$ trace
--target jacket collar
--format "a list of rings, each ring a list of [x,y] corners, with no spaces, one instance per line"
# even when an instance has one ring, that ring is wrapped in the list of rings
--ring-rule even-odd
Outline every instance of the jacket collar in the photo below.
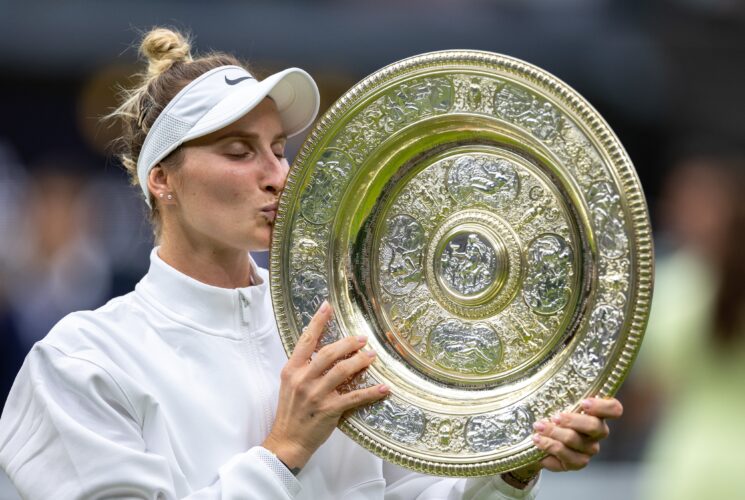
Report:
[[[248,287],[232,289],[217,287],[200,282],[175,269],[161,259],[158,254],[158,246],[151,251],[149,271],[137,285],[136,291],[145,297],[146,301],[176,321],[206,333],[234,338],[243,338],[250,331],[254,334],[268,331],[275,326],[269,294],[268,277],[267,271],[258,267],[250,256],[253,273],[252,278],[256,284]]]

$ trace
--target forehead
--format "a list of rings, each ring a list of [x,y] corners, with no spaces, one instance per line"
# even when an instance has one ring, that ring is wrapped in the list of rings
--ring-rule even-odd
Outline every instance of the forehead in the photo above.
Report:
[[[223,128],[200,138],[195,139],[192,144],[207,144],[219,141],[229,137],[252,136],[273,141],[280,139],[284,139],[285,135],[279,113],[273,99],[265,98],[244,116]]]

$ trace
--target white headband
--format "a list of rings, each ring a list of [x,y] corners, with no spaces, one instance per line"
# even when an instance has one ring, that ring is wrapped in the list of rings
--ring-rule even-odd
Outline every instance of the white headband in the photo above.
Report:
[[[202,75],[184,88],[170,101],[157,118],[148,132],[139,155],[137,165],[138,177],[147,203],[150,204],[147,182],[149,171],[175,149],[185,142],[208,134],[229,125],[242,117],[268,96],[275,101],[285,132],[289,136],[296,135],[312,123],[319,109],[319,93],[315,83],[308,73],[298,68],[291,68],[272,75],[259,82],[243,68],[236,66],[221,66]]]

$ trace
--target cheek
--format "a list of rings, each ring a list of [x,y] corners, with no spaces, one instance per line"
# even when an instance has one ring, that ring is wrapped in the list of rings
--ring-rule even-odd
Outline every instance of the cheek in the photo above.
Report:
[[[251,188],[255,185],[255,181],[249,173],[244,170],[236,169],[222,169],[218,172],[191,178],[189,182],[184,186],[187,196],[200,204],[207,204],[213,207],[228,207],[245,203],[251,196]]]

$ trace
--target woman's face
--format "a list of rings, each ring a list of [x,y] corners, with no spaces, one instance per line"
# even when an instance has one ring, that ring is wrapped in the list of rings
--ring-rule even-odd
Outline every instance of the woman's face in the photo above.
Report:
[[[184,154],[181,166],[170,173],[176,203],[172,212],[181,234],[188,239],[193,247],[209,246],[218,251],[233,250],[250,251],[265,250],[269,247],[279,194],[284,186],[288,171],[288,163],[284,155],[286,139],[275,103],[266,97],[262,102],[241,119],[216,132],[186,143],[183,148]]]

